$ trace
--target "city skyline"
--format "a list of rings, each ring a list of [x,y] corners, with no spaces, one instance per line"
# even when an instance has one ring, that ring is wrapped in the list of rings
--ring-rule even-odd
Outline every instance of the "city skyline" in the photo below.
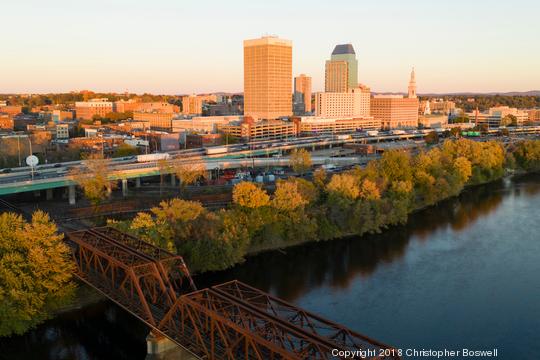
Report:
[[[390,0],[382,4],[360,4],[349,1],[337,1],[329,5],[319,1],[290,3],[278,0],[270,5],[237,1],[226,4],[209,1],[204,8],[196,4],[180,4],[166,0],[149,3],[133,3],[121,0],[110,4],[99,0],[83,10],[76,5],[62,0],[55,0],[45,5],[34,0],[4,4],[5,13],[24,14],[4,18],[5,28],[18,29],[16,34],[3,39],[0,73],[0,93],[31,93],[64,92],[87,89],[94,91],[175,94],[219,92],[243,92],[242,41],[272,33],[293,42],[293,77],[303,73],[313,78],[313,92],[324,90],[324,65],[334,47],[339,44],[351,43],[357,52],[359,83],[368,85],[376,92],[405,92],[411,66],[417,70],[418,93],[485,92],[528,91],[540,89],[539,49],[534,46],[540,27],[535,18],[540,6],[532,1],[520,0],[511,4],[480,1],[472,4],[461,1],[434,3],[418,0],[403,4]],[[332,16],[340,8],[348,9]]]

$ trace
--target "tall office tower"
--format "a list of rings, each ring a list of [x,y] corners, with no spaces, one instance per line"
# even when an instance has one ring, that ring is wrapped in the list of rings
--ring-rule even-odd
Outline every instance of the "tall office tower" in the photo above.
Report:
[[[354,88],[358,86],[358,63],[354,49],[351,44],[340,44],[335,47],[331,55],[331,60],[326,61],[325,72],[325,92],[346,92],[350,89]]]
[[[414,67],[411,72],[410,79],[408,87],[408,98],[417,98],[416,87],[415,72]]]
[[[302,74],[294,78],[294,99],[295,113],[310,113],[312,110],[311,102],[312,86],[312,81],[311,77]]]
[[[255,119],[272,119],[292,115],[292,42],[273,36],[266,36],[259,39],[244,40],[244,115],[253,117]]]

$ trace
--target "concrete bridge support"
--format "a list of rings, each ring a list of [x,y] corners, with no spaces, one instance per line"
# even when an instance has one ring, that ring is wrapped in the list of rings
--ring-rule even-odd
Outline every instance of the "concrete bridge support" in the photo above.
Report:
[[[53,198],[53,189],[46,189],[46,200],[52,200]]]
[[[142,178],[139,177],[135,178],[135,186],[136,188],[140,188],[141,186],[141,179]]]
[[[146,360],[197,360],[191,353],[180,347],[170,340],[164,336],[158,333],[151,331],[146,339],[147,343],[147,353]]]
[[[171,186],[176,186],[176,176],[175,174],[171,174]]]
[[[69,204],[71,205],[75,205],[76,201],[76,192],[75,185],[71,185],[69,186],[68,187],[68,192]]]
[[[125,198],[128,194],[128,180],[126,179],[122,179],[122,193]]]

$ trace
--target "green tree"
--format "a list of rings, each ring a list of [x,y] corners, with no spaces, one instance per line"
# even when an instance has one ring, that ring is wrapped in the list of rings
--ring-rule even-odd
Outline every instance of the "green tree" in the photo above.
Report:
[[[162,191],[164,179],[165,175],[170,173],[172,168],[172,167],[169,160],[167,159],[159,159],[156,164],[157,164],[158,170],[160,177],[160,198],[162,195]]]
[[[290,164],[294,172],[295,172],[301,175],[305,174],[306,172],[310,170],[312,165],[312,161],[311,156],[307,150],[303,149],[294,149],[290,156]]]
[[[58,309],[70,302],[74,293],[74,284],[70,282],[74,265],[71,261],[69,248],[62,241],[63,235],[58,234],[56,226],[45,212],[38,211],[33,214],[31,222],[27,223],[18,215],[11,213],[1,213],[0,218],[0,320],[0,336],[8,336],[14,334],[20,334],[49,318]]]
[[[527,171],[540,171],[540,141],[536,140],[528,140],[519,143],[513,152],[513,156],[515,159],[515,161],[520,168]]]
[[[115,148],[114,157],[123,157],[137,155],[139,152],[137,148],[137,147],[124,143]]]
[[[426,143],[430,145],[437,144],[439,141],[439,137],[437,132],[436,131],[432,131],[427,134],[426,135],[424,139],[425,139]]]
[[[509,114],[507,115],[501,119],[500,125],[503,126],[517,126],[517,118],[515,115]]]

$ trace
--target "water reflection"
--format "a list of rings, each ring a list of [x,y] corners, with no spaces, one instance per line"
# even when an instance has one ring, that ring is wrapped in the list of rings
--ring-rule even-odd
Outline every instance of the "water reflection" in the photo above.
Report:
[[[110,359],[127,360],[144,359],[146,352],[145,336],[148,332],[145,325],[132,316],[108,301],[63,314],[32,331],[22,336],[9,338],[0,340],[0,359],[11,360],[15,359],[34,360],[65,360],[93,360]]]
[[[458,197],[450,199],[432,207],[421,210],[411,215],[406,225],[392,227],[379,234],[374,234],[331,241],[312,243],[248,258],[246,262],[232,270],[199,276],[196,281],[202,287],[234,279],[238,279],[290,301],[294,301],[310,289],[324,285],[336,288],[346,288],[358,277],[369,277],[379,266],[399,260],[406,253],[408,244],[413,237],[426,242],[434,232],[449,227],[455,231],[462,231],[474,225],[480,218],[488,216],[500,206],[505,195],[514,190],[518,192],[519,186],[510,185],[500,182],[470,188]],[[532,193],[528,185],[527,192]],[[540,191],[540,186],[533,187]]]

